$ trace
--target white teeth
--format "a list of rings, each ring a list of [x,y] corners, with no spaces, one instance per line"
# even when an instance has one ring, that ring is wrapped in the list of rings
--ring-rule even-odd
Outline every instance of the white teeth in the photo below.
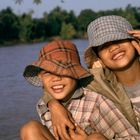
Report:
[[[113,60],[115,60],[121,58],[124,54],[124,52],[121,52],[119,53],[115,55],[114,54]]]
[[[51,88],[55,89],[59,89],[65,87],[62,85],[56,85],[58,86],[54,86]]]

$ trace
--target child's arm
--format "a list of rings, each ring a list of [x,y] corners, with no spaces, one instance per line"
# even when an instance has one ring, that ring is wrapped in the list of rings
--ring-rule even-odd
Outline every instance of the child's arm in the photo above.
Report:
[[[59,103],[59,101],[55,100],[52,96],[44,91],[44,96],[42,98],[45,103],[48,107],[50,111],[52,120],[53,128],[54,135],[57,137],[59,137],[63,139],[68,139],[70,138],[68,133],[67,132],[68,127],[69,129],[73,129],[75,128],[74,123],[74,121],[72,117],[70,112],[66,110],[64,106]]]
[[[53,99],[52,99],[48,102],[48,106],[51,114],[53,126],[53,130],[56,137],[59,137],[63,139],[70,139],[70,137],[68,133],[67,134],[68,127],[69,129],[73,129],[75,128],[74,121],[72,117],[70,112],[65,109],[63,105],[60,104],[57,100]]]

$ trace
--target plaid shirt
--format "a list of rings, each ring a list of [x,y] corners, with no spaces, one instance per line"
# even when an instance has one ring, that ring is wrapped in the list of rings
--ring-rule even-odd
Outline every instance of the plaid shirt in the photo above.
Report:
[[[83,88],[76,91],[70,101],[65,104],[67,108],[72,114],[72,115],[75,120],[75,122],[81,126],[83,130],[90,134],[96,131],[101,133],[109,139],[122,140],[140,140],[140,135],[136,130],[127,120],[123,115],[116,107],[113,103],[112,101],[101,95],[84,88]],[[53,134],[52,127],[51,116],[49,111],[42,99],[41,98],[37,104],[37,111],[41,119],[43,125],[46,125],[50,130]],[[139,127],[140,129],[140,109],[134,107],[134,111],[136,114]]]

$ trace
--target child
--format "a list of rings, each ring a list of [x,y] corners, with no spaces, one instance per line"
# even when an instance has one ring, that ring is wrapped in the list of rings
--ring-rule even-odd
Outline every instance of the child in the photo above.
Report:
[[[26,67],[24,72],[24,76],[28,82],[35,86],[41,86],[46,93],[50,95],[57,100],[67,107],[72,114],[75,121],[80,127],[76,125],[75,130],[70,129],[66,130],[70,133],[71,140],[89,140],[91,139],[106,140],[106,138],[100,134],[96,133],[93,127],[91,127],[90,121],[92,121],[91,115],[95,115],[92,113],[93,109],[100,111],[95,107],[93,102],[97,99],[103,100],[101,96],[86,89],[81,86],[85,86],[80,82],[83,80],[91,80],[91,74],[81,66],[78,52],[75,46],[72,42],[59,40],[60,41],[54,41],[48,44],[41,49],[40,54],[38,60],[34,62]],[[52,123],[50,113],[45,103],[40,99],[38,103],[38,112],[43,125],[36,121],[32,121],[24,125],[21,130],[21,139],[24,140],[55,140],[52,129]],[[86,110],[88,106],[88,111]]]
[[[111,16],[106,16],[99,18],[96,20],[90,23],[88,27],[89,45],[90,47],[86,50],[85,54],[85,58],[87,65],[88,63],[89,68],[92,68],[91,72],[94,74],[96,81],[95,79],[93,83],[99,82],[103,84],[102,87],[96,87],[92,85],[94,84],[90,84],[90,87],[97,88],[98,92],[100,92],[105,96],[112,100],[129,121],[134,127],[138,127],[136,123],[135,116],[132,110],[131,104],[129,101],[128,95],[130,98],[134,98],[138,101],[132,102],[132,103],[136,105],[139,109],[140,107],[140,102],[139,98],[140,96],[139,91],[139,87],[137,86],[138,89],[132,90],[132,87],[136,86],[140,80],[140,68],[139,57],[138,53],[140,49],[139,42],[137,39],[127,33],[128,30],[132,30],[132,27],[128,21],[122,17],[113,15]],[[99,68],[102,64],[105,70],[101,72],[101,68]],[[99,80],[99,76],[102,78],[100,82]],[[109,89],[105,90],[105,85],[107,89],[108,88]],[[121,83],[122,87],[118,84]],[[98,66],[96,68],[96,65],[100,65]],[[111,82],[104,81],[107,80]],[[127,108],[124,106],[128,106]],[[100,90],[103,89],[103,91]]]
[[[131,24],[124,18],[120,16],[110,15],[112,16],[104,16],[97,19],[91,22],[88,26],[88,30],[87,30],[89,41],[89,48],[85,52],[85,59],[87,64],[90,69],[91,67],[91,72],[94,76],[94,80],[87,87],[103,95],[112,101],[119,110],[125,117],[129,122],[137,131],[139,134],[140,130],[140,85],[139,87],[140,79],[140,64],[139,60],[140,48],[138,30],[133,31]]]
[[[99,119],[100,125],[96,123],[96,129],[105,136],[109,139],[119,139],[117,138],[124,139],[140,139],[140,85],[140,66],[139,59],[140,49],[139,40],[136,38],[139,37],[139,31],[133,31],[131,24],[124,18],[120,16],[110,15],[112,16],[104,16],[97,19],[91,22],[88,27],[89,48],[85,52],[85,59],[90,71],[94,76],[94,80],[86,87],[98,93],[109,100],[111,103],[110,107],[114,106],[114,108],[110,108],[110,112],[114,112],[114,109],[117,109],[117,114],[108,116],[106,116],[100,112],[99,114],[102,118],[106,118],[105,122],[110,125],[104,127],[104,123]],[[63,115],[59,113],[54,111],[52,104],[49,109],[52,111],[52,115],[59,116],[59,118],[56,124],[54,122],[55,126],[54,132],[55,130],[60,135],[65,135],[67,131],[64,131],[64,127],[68,126],[69,127],[70,125],[67,118]],[[116,116],[119,120],[122,115],[122,123],[118,124],[113,121]],[[133,134],[129,131],[127,134],[122,131],[127,129],[131,128],[135,130]],[[60,120],[66,120],[65,124],[59,124]],[[118,134],[117,129],[120,124],[124,124],[119,127],[120,131]],[[106,111],[107,107],[104,107],[104,111]],[[112,127],[115,125],[117,127]]]

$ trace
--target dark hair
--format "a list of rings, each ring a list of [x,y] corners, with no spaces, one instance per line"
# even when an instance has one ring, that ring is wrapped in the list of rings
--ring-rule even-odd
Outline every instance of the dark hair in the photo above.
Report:
[[[97,56],[98,57],[99,57],[98,52],[98,47],[92,47],[92,51],[94,51]]]

